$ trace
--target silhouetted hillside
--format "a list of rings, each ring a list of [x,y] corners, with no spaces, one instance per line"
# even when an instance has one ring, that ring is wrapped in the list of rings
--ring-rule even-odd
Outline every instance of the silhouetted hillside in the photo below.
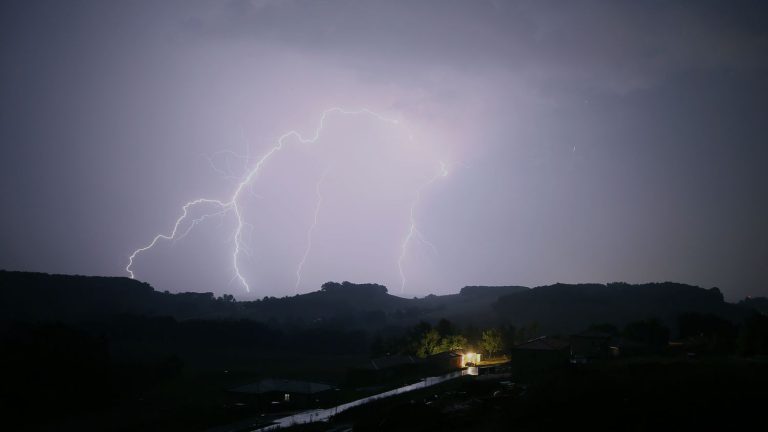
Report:
[[[465,286],[460,291],[459,295],[470,296],[493,296],[497,297],[520,292],[529,291],[531,288],[520,286]]]
[[[282,298],[268,297],[254,301],[237,302],[232,296],[214,297],[212,293],[182,293],[174,294],[158,292],[146,283],[126,278],[53,275],[34,273],[0,271],[0,319],[43,321],[81,321],[121,315],[169,316],[178,319],[246,319],[280,324],[342,328],[378,328],[388,326],[409,326],[422,320],[434,322],[446,318],[462,325],[492,326],[501,324],[526,325],[536,322],[540,331],[547,333],[580,331],[592,324],[601,323],[625,324],[629,322],[654,317],[674,328],[679,314],[689,312],[711,314],[737,322],[753,309],[760,309],[760,301],[743,302],[739,305],[726,303],[717,287],[709,290],[684,284],[666,283],[631,285],[622,283],[569,285],[559,284],[530,289],[518,286],[466,286],[457,294],[408,299],[389,294],[386,287],[377,284],[325,283],[319,291]]]
[[[68,321],[90,319],[123,314],[173,316],[181,319],[225,316],[233,312],[233,305],[224,299],[215,299],[212,293],[187,293],[173,294],[157,292],[149,284],[124,277],[100,277],[0,271],[0,294],[3,300],[0,304],[0,318],[22,320],[53,320]]]
[[[502,296],[530,290],[529,288],[520,286],[466,286],[460,290],[459,294],[441,295],[443,296],[430,295],[414,301],[423,309],[422,319],[430,321],[436,321],[444,317],[448,317],[454,322],[465,325],[491,326],[496,324],[498,318],[491,312],[496,301]]]
[[[288,297],[239,302],[231,296],[214,297],[212,293],[159,293],[146,283],[124,278],[70,276],[0,271],[0,406],[7,406],[13,420],[42,425],[41,430],[67,430],[81,427],[81,417],[105,415],[92,424],[121,424],[124,430],[173,429],[195,430],[245,417],[242,404],[228,404],[228,388],[267,377],[305,378],[350,386],[346,368],[368,362],[369,357],[392,354],[435,355],[457,348],[478,348],[488,353],[503,351],[540,334],[580,332],[592,324],[606,324],[601,329],[623,327],[622,356],[665,351],[672,332],[653,317],[672,327],[680,323],[679,337],[685,340],[687,350],[705,355],[764,356],[768,345],[768,317],[753,311],[761,302],[750,301],[741,306],[724,302],[721,292],[680,284],[553,285],[530,289],[523,287],[466,287],[457,294],[407,299],[389,294],[383,285],[327,282],[319,291]],[[391,378],[393,386],[407,375]],[[42,406],[51,416],[38,416]]]
[[[388,294],[386,287],[376,284],[354,284],[346,281],[341,283],[331,282],[324,283],[319,291],[284,298],[266,297],[259,301],[241,302],[246,316],[251,319],[298,323],[324,323],[331,319],[344,320],[347,326],[366,326],[383,324],[388,315],[403,316],[408,309],[413,307],[413,300],[406,299]]]
[[[499,317],[503,322],[519,325],[536,322],[544,333],[560,332],[565,333],[580,331],[593,324],[604,323],[623,325],[633,321],[654,318],[661,320],[671,327],[675,328],[677,318],[681,313],[692,312],[711,314],[735,321],[743,319],[748,313],[745,309],[725,301],[718,288],[707,289],[683,284],[666,282],[632,285],[624,283],[598,284],[558,284],[539,287],[526,291],[501,297],[494,307]]]
[[[768,298],[764,297],[748,297],[739,302],[738,305],[748,309],[754,310],[762,314],[768,314]]]
[[[408,299],[389,294],[386,287],[376,284],[362,284],[329,282],[324,284],[319,291],[279,298],[269,297],[254,301],[237,301],[231,296],[214,297],[212,293],[173,293],[155,291],[149,284],[124,277],[99,277],[4,271],[0,271],[0,293],[4,301],[0,304],[0,319],[35,321],[60,321],[69,322],[98,319],[120,315],[168,316],[178,319],[246,319],[295,325],[336,325],[344,327],[379,327],[390,324],[407,325],[423,320],[437,320],[445,316],[455,317],[459,322],[473,321],[485,322],[494,317],[487,312],[500,295],[527,290],[525,287],[464,287],[459,294]]]

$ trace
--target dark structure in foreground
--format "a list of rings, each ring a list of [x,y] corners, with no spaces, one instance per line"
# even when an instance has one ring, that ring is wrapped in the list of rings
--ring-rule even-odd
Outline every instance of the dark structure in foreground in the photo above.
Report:
[[[510,357],[510,368],[513,374],[523,374],[565,367],[569,364],[570,358],[570,345],[569,341],[562,339],[543,336],[538,338],[516,346],[511,350]]]
[[[260,407],[267,409],[271,408],[280,409],[296,409],[316,405],[328,398],[334,387],[326,384],[304,381],[284,379],[268,378],[253,383],[233,388],[229,391],[239,399],[247,400],[258,403]]]

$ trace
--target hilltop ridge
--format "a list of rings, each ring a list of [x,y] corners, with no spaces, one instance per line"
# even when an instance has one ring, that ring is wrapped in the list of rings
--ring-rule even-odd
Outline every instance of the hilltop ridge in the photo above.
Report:
[[[213,293],[172,293],[156,291],[147,283],[122,277],[99,277],[4,271],[0,271],[0,292],[4,300],[0,306],[0,320],[45,320],[78,321],[121,315],[168,316],[177,319],[242,319],[310,325],[314,324],[343,323],[347,327],[381,327],[389,325],[410,325],[421,320],[432,321],[447,318],[462,324],[485,325],[507,324],[524,325],[535,321],[544,330],[552,332],[578,331],[591,324],[603,322],[623,323],[653,316],[674,326],[676,317],[683,312],[711,313],[733,321],[743,318],[760,301],[755,299],[737,304],[727,303],[717,288],[708,289],[672,282],[633,285],[624,283],[596,284],[557,284],[532,288],[517,286],[465,286],[456,294],[427,296],[409,299],[390,294],[385,285],[327,282],[318,291],[279,298],[269,297],[253,301],[237,301],[230,295],[215,297]]]

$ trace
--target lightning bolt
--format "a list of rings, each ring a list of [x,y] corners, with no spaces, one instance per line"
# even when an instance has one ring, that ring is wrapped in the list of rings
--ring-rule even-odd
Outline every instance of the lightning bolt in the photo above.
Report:
[[[310,254],[312,247],[312,238],[313,232],[318,223],[318,218],[323,201],[323,197],[321,189],[322,184],[330,170],[326,169],[316,184],[316,199],[317,199],[314,211],[313,221],[307,232],[306,239],[307,237],[307,245],[303,255],[297,267],[296,276],[295,291],[298,292],[298,287],[300,286],[302,277],[302,271],[308,256]]]
[[[234,233],[234,249],[232,255],[233,279],[238,281],[250,293],[250,285],[242,273],[239,266],[241,253],[248,250],[243,243],[243,230],[246,225],[244,221],[240,201],[241,195],[257,176],[266,162],[276,153],[280,151],[291,138],[302,144],[311,144],[316,142],[320,137],[324,128],[326,120],[331,114],[352,115],[366,115],[371,116],[383,122],[398,125],[400,122],[367,109],[352,111],[335,107],[323,111],[317,126],[312,134],[308,138],[295,130],[288,131],[279,137],[275,145],[263,155],[238,183],[233,192],[227,200],[200,198],[187,202],[182,208],[182,214],[176,220],[170,233],[156,235],[150,243],[135,250],[130,256],[125,269],[132,279],[136,277],[132,268],[138,255],[151,249],[160,241],[173,241],[188,234],[196,225],[208,218],[229,213],[235,214],[236,226]],[[213,205],[217,210],[213,212],[206,213],[190,222],[190,226],[180,234],[180,228],[188,222],[190,210],[204,204]],[[407,237],[409,242],[415,228],[412,222],[411,230]],[[399,266],[402,274],[402,262],[398,261]],[[413,222],[413,207],[410,215]]]
[[[403,267],[403,262],[407,253],[408,247],[412,239],[415,237],[430,247],[436,253],[436,247],[424,237],[422,233],[417,228],[415,216],[415,209],[420,203],[422,191],[434,183],[439,179],[448,175],[447,165],[443,162],[440,162],[440,169],[436,174],[423,183],[416,189],[413,200],[410,207],[410,223],[409,228],[401,244],[401,252],[398,258],[397,263],[401,281],[401,293],[404,293],[406,282],[405,273]]]
[[[185,204],[182,208],[182,214],[176,221],[170,234],[157,234],[149,244],[136,250],[130,255],[128,264],[125,269],[133,280],[135,276],[131,268],[135,259],[139,254],[152,248],[161,240],[173,240],[177,239],[177,235],[182,224],[187,219],[190,208],[201,204],[213,204],[223,209],[228,208],[227,204],[219,200],[207,199],[196,199]],[[192,226],[196,225],[196,220],[192,222]],[[189,231],[187,230],[182,236],[186,235]]]

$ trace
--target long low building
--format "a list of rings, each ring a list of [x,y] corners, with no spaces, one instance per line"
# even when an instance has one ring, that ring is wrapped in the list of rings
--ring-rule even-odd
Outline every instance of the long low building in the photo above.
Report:
[[[261,402],[275,405],[279,404],[284,405],[288,404],[293,405],[305,405],[321,401],[325,395],[335,388],[327,384],[305,381],[287,379],[267,378],[256,382],[229,389],[232,394],[254,397]]]
[[[408,355],[391,355],[370,359],[355,366],[347,369],[347,378],[348,384],[355,385],[372,385],[386,383],[399,380],[417,373],[423,368],[423,362],[418,358]]]
[[[563,339],[543,336],[518,345],[511,350],[510,357],[510,366],[515,373],[524,373],[540,371],[568,366],[570,359],[570,342]]]

